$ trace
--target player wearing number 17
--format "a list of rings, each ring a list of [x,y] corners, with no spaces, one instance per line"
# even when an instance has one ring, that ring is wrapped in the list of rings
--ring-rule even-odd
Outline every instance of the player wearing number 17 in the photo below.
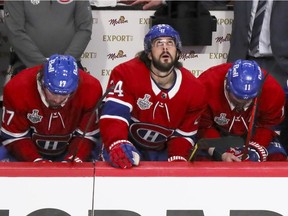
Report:
[[[59,161],[72,161],[79,162],[89,160],[92,150],[95,146],[97,135],[99,133],[95,108],[98,101],[102,95],[102,88],[99,81],[95,78],[77,67],[76,61],[72,56],[66,55],[52,55],[44,64],[34,67],[26,69],[24,73],[20,73],[9,81],[4,88],[3,100],[4,106],[1,133],[3,144],[8,150],[11,156],[18,161],[38,162]]]
[[[115,86],[113,91],[107,97],[100,118],[100,132],[105,147],[104,154],[104,158],[116,167],[127,168],[138,165],[140,160],[151,161],[187,161],[195,142],[195,135],[198,129],[198,120],[206,105],[206,94],[203,86],[191,73],[181,65],[178,59],[181,51],[181,41],[178,32],[174,30],[170,25],[160,24],[151,28],[144,38],[144,49],[133,59],[116,66],[112,71],[108,84],[108,88]]]

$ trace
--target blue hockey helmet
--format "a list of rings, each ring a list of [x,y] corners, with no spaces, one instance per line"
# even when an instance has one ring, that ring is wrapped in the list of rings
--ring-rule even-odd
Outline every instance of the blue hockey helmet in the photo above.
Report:
[[[147,53],[151,51],[152,45],[153,40],[160,37],[171,37],[174,39],[176,46],[176,48],[180,51],[181,51],[182,45],[180,37],[178,32],[168,24],[157,24],[159,25],[154,25],[145,36],[144,41],[144,51]]]
[[[255,61],[245,60],[237,60],[228,71],[227,76],[226,84],[227,90],[233,94],[235,96],[240,99],[248,99],[255,98],[257,95],[261,87],[263,79],[263,73],[258,65]]]
[[[73,56],[65,55],[61,55],[55,54],[50,57],[47,62],[44,66],[44,70],[43,83],[46,88],[51,92],[55,94],[60,94],[62,95],[69,94],[76,90],[78,83],[79,78],[78,73],[78,67],[76,61]]]

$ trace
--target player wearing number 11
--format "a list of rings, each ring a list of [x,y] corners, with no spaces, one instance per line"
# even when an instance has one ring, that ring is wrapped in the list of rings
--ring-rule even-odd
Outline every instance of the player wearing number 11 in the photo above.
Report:
[[[230,162],[246,160],[251,161],[286,161],[287,155],[285,150],[278,140],[279,138],[277,132],[279,129],[279,124],[284,120],[284,113],[285,95],[282,88],[272,76],[258,66],[258,64],[254,61],[240,59],[232,63],[226,63],[212,67],[202,73],[198,79],[204,84],[206,88],[211,90],[208,101],[208,105],[200,120],[198,134],[199,138],[215,138],[233,136],[243,137],[246,141],[244,149],[242,145],[236,148],[228,146],[234,143],[230,143],[226,148],[220,141],[215,148],[208,148],[207,159]],[[248,151],[248,157],[242,158],[246,148]]]
[[[107,97],[100,118],[100,132],[105,147],[104,154],[104,158],[116,167],[127,168],[138,165],[140,160],[153,161],[187,161],[195,142],[195,137],[198,127],[198,120],[206,105],[206,94],[203,86],[188,70],[183,67],[178,60],[181,50],[181,41],[178,32],[168,25],[160,24],[151,28],[144,38],[144,50],[133,59],[116,66],[112,71],[108,84],[108,88],[115,86],[113,91]]]

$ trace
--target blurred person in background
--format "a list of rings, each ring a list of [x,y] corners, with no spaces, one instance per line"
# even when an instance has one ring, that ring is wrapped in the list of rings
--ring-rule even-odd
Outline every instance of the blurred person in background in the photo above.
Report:
[[[78,1],[67,0],[51,1],[20,1],[6,0],[4,3],[4,22],[11,47],[11,52],[9,72],[14,75],[25,68],[29,68],[46,62],[49,57],[55,53],[69,55],[73,56],[76,60],[79,68],[82,68],[80,59],[82,54],[86,48],[91,38],[92,30],[92,16],[91,7],[88,1],[84,0]]]

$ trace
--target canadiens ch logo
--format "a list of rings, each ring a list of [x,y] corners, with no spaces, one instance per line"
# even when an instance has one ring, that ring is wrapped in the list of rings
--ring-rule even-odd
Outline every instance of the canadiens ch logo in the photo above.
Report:
[[[31,122],[35,124],[36,123],[42,122],[41,121],[43,117],[43,116],[38,115],[39,112],[40,111],[35,109],[31,112],[33,113],[29,113],[28,112],[27,117]]]
[[[226,113],[221,113],[219,117],[215,116],[217,117],[214,117],[214,121],[219,125],[224,126],[222,125],[227,125],[229,121],[230,120],[226,118],[227,113],[226,115]]]
[[[153,103],[148,100],[152,97],[148,94],[146,94],[145,93],[144,98],[140,98],[137,100],[137,104],[140,109],[142,110],[146,110],[150,108]]]

